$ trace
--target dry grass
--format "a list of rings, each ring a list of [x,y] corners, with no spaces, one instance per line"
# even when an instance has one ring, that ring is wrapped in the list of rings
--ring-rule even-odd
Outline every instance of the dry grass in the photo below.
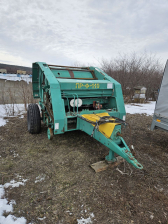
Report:
[[[92,219],[93,223],[103,224],[112,223],[167,223],[168,211],[168,192],[167,188],[168,178],[168,165],[167,161],[168,157],[168,133],[159,131],[152,132],[148,129],[152,120],[151,118],[143,115],[127,115],[127,121],[132,125],[132,140],[136,150],[137,158],[144,166],[144,170],[137,170],[125,163],[126,172],[133,171],[131,175],[123,175],[115,169],[110,169],[97,174],[90,168],[90,164],[101,160],[108,151],[108,149],[84,133],[78,131],[74,132],[69,132],[62,135],[55,136],[52,141],[47,140],[46,127],[42,125],[42,130],[40,134],[36,135],[32,135],[27,132],[26,119],[11,118],[5,127],[0,127],[1,151],[1,162],[0,166],[1,174],[1,183],[3,184],[13,179],[19,181],[18,175],[25,179],[28,179],[24,186],[16,188],[8,188],[6,191],[6,196],[10,202],[13,198],[16,202],[13,214],[18,217],[23,216],[27,219],[28,223],[56,223],[75,224],[80,217],[88,218],[93,211],[94,216]],[[131,145],[131,137],[124,128],[123,133],[126,142]],[[125,164],[121,164],[118,168],[123,171]],[[45,179],[35,183],[37,177]],[[38,219],[46,217],[42,222]]]

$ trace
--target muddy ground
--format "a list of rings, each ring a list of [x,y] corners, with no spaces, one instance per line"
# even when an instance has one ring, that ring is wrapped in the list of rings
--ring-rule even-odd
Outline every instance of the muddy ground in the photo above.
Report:
[[[117,169],[110,169],[96,174],[89,166],[93,163],[102,160],[108,152],[108,149],[86,134],[80,131],[70,132],[56,136],[51,142],[47,138],[47,129],[43,124],[41,133],[37,135],[32,135],[27,132],[26,114],[24,119],[16,118],[10,118],[6,126],[0,128],[0,174],[0,184],[4,184],[13,180],[19,181],[19,174],[23,179],[27,179],[24,186],[12,188],[7,188],[5,197],[9,200],[15,199],[16,203],[13,213],[17,217],[23,216],[27,219],[27,223],[33,223],[77,224],[81,218],[90,220],[94,223],[102,224],[123,223],[168,223],[168,133],[158,130],[153,132],[149,130],[152,120],[152,116],[138,115],[131,115],[127,114],[127,120],[132,128],[132,134],[131,136],[128,128],[123,129],[123,135],[125,140],[129,146],[133,143],[135,147],[136,155],[137,160],[144,166],[143,170],[136,169],[127,163],[120,164]]]

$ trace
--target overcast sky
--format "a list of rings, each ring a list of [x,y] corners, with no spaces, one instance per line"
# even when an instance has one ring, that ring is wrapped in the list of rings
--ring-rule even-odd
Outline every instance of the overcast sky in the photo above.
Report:
[[[128,54],[132,52],[140,53],[145,51],[155,54],[164,64],[168,56],[168,1],[166,0],[109,0],[30,0],[0,0],[0,63],[14,64],[19,65],[31,66],[32,62],[39,61],[47,62],[49,64],[72,65],[75,63],[89,64],[98,66],[102,58],[109,60],[118,56],[119,52]]]

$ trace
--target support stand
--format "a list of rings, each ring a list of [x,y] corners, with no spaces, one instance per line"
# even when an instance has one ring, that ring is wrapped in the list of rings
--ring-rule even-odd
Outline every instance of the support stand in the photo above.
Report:
[[[106,162],[106,160],[100,161],[92,164],[91,167],[92,168],[94,169],[96,173],[99,172],[103,171],[109,168],[114,168],[125,161],[124,160],[121,156],[119,156],[117,157],[116,158],[115,162],[109,163]]]

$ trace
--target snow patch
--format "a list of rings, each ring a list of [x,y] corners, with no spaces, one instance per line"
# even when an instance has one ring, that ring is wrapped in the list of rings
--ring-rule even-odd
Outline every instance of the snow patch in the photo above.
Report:
[[[4,119],[0,117],[0,126],[4,126],[7,122],[7,120],[4,120]]]
[[[4,126],[8,121],[7,119],[4,119],[4,117],[14,117],[20,115],[21,115],[20,118],[24,118],[23,112],[24,114],[25,112],[25,108],[24,104],[0,104],[0,126]]]
[[[44,180],[45,180],[45,175],[41,174],[43,175],[38,175],[40,176],[36,177],[35,183],[40,182]]]
[[[4,188],[6,188],[11,187],[9,188],[19,187],[20,185],[24,186],[25,182],[29,179],[22,179],[22,181],[18,182],[14,180],[11,180],[10,183],[8,183],[4,184]]]
[[[126,113],[133,114],[145,114],[149,116],[149,115],[152,116],[154,112],[155,107],[155,103],[157,102],[153,101],[145,104],[133,103],[129,104],[125,104]]]
[[[77,218],[77,223],[80,224],[92,224],[92,218],[94,218],[94,214],[92,212],[89,217],[85,219],[84,218],[78,219]]]
[[[24,217],[18,218],[16,218],[16,217],[12,215],[8,215],[7,217],[1,216],[0,217],[0,223],[5,224],[26,224],[26,219]]]
[[[8,213],[13,212],[13,204],[15,204],[17,203],[13,200],[12,199],[9,203],[5,197],[4,199],[5,189],[4,191],[6,185],[7,186],[11,186],[12,183],[13,188],[14,187],[13,183],[9,182],[11,183],[6,183],[5,185],[0,185],[0,223],[7,224],[26,224],[26,219],[23,217],[18,218],[10,214],[7,216],[6,217],[4,216],[3,215],[4,212]],[[17,188],[16,182],[15,185]]]
[[[7,80],[12,81],[22,81],[22,80],[26,82],[27,82],[28,85],[31,81],[32,83],[32,76],[30,75],[24,75],[10,74],[0,74],[0,79],[3,79],[7,81]]]

